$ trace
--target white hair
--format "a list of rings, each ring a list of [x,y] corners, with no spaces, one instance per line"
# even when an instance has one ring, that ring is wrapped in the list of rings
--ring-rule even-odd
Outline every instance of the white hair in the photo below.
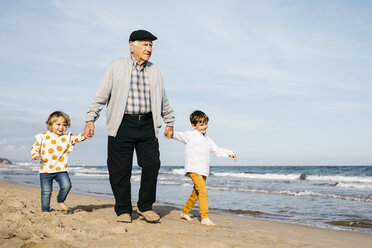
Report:
[[[133,46],[137,46],[138,44],[137,40],[136,40],[132,42],[133,44]],[[130,50],[131,55],[132,53],[131,48]]]

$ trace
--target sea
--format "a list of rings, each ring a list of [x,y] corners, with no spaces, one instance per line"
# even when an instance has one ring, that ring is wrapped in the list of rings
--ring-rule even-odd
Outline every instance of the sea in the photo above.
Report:
[[[211,166],[207,183],[210,212],[223,213],[248,218],[263,219],[329,229],[342,230],[372,234],[372,166]],[[193,186],[190,178],[186,177],[182,166],[162,166],[158,177],[157,196],[157,204],[170,205],[181,209],[191,193]],[[72,192],[113,198],[106,166],[70,165],[69,172],[72,182]],[[19,163],[0,167],[0,180],[13,182],[31,186],[39,187],[38,165],[33,163]],[[141,168],[133,165],[132,178],[132,200],[137,201],[141,174]],[[198,213],[197,203],[193,212]],[[56,190],[58,185],[54,183]]]

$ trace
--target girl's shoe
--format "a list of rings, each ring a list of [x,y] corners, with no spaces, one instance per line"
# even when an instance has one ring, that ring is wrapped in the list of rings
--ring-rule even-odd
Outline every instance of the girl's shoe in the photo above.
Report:
[[[187,214],[181,213],[181,219],[186,219],[184,220],[191,221],[192,220],[190,216]]]
[[[212,222],[209,218],[205,218],[201,220],[201,224],[204,225],[211,226],[215,226],[216,224]]]

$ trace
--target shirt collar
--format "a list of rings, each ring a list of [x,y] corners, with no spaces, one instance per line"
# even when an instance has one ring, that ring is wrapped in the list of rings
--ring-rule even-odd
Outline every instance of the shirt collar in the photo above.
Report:
[[[194,132],[196,132],[196,133],[205,137],[207,136],[207,133],[204,133],[204,134],[195,129],[194,128]]]
[[[139,69],[143,69],[146,68],[147,64],[147,62],[144,63],[142,68],[140,66],[138,62],[133,56],[132,54],[130,55],[132,62],[132,68],[137,67]]]
[[[48,135],[49,135],[57,137],[62,137],[62,136],[70,134],[72,132],[66,132],[61,135],[58,135],[53,133],[49,130],[45,133]]]

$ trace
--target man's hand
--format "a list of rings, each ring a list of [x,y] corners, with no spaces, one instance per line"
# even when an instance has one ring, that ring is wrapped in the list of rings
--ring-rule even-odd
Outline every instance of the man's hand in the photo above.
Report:
[[[166,126],[164,133],[165,138],[168,139],[172,138],[173,134],[173,127],[171,126]]]
[[[94,122],[86,122],[86,123],[83,133],[84,137],[88,139],[93,138],[94,134],[94,129],[95,127]]]
[[[228,156],[232,158],[236,161],[237,161],[237,158],[235,154],[232,154]]]

